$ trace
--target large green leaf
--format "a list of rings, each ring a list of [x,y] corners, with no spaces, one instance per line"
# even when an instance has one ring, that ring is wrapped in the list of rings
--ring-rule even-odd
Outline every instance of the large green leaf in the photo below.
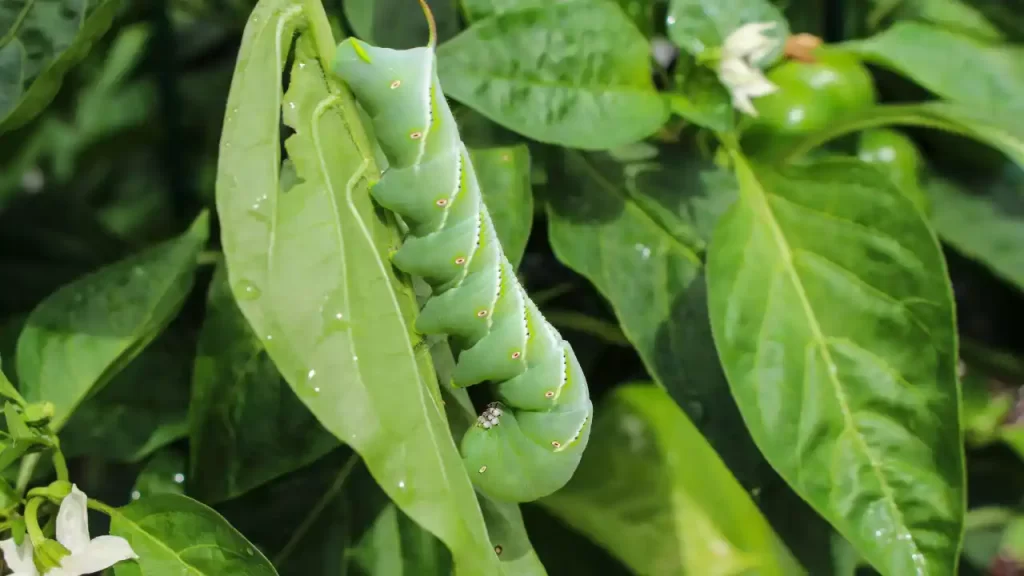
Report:
[[[326,429],[357,451],[385,492],[409,516],[440,538],[451,550],[458,569],[471,573],[499,573],[499,562],[489,542],[475,492],[447,426],[429,353],[413,349],[411,327],[417,304],[412,288],[397,279],[386,254],[399,241],[395,227],[371,202],[366,186],[378,173],[349,94],[328,88],[321,64],[313,55],[310,35],[300,36],[286,96],[281,94],[279,85],[291,33],[300,22],[301,9],[288,0],[263,0],[247,24],[229,98],[218,167],[217,202],[229,280],[244,315],[288,383]],[[298,182],[280,193],[279,110],[283,108],[285,121],[296,132],[285,142]]]
[[[931,214],[932,225],[943,240],[961,253],[982,263],[998,275],[1024,289],[1024,219],[1020,216],[1021,202],[1018,190],[1012,190],[1012,198],[983,196],[971,193],[946,180],[933,178],[927,188],[933,207]]]
[[[51,426],[58,431],[82,400],[108,382],[149,344],[175,316],[192,288],[198,255],[208,240],[208,216],[204,211],[184,235],[102,269],[61,288],[32,311],[19,338],[17,349],[17,372],[22,392],[29,401],[53,401],[56,410]]]
[[[56,94],[66,73],[84,58],[94,43],[109,29],[120,4],[120,0],[100,0],[96,2],[69,3],[62,0],[5,0],[0,6],[0,30],[5,31],[0,38],[0,134],[24,125],[46,107]]]
[[[743,25],[753,23],[775,23],[775,27],[763,33],[778,40],[777,47],[770,53],[765,55],[757,64],[764,66],[774,61],[781,55],[783,42],[789,33],[788,23],[779,9],[768,0],[671,0],[666,21],[669,37],[684,50],[694,56],[701,56],[707,51],[721,47],[728,36]]]
[[[668,117],[667,103],[652,85],[649,44],[614,2],[607,0],[569,0],[510,10],[481,20],[438,49],[440,79],[445,94],[477,110],[499,124],[538,141],[583,149],[607,149],[637,141],[657,131]]]
[[[220,576],[230,574],[244,574],[248,576],[277,575],[275,569],[265,557],[221,516],[206,506],[183,495],[163,493],[143,498],[115,511],[111,518],[110,534],[126,538],[139,558],[135,561],[128,561],[116,564],[113,572],[118,576]]]
[[[846,43],[842,46],[871,62],[893,69],[942,97],[980,110],[1019,116],[1024,110],[1024,46],[989,43],[935,26],[914,22],[901,22],[873,37]]]
[[[939,246],[919,212],[881,173],[854,160],[822,161],[776,171],[766,167],[752,168],[740,154],[733,154],[742,197],[719,222],[708,256],[709,305],[714,336],[734,396],[757,445],[773,467],[873,565],[885,574],[954,574],[963,526],[965,488],[963,446],[956,375],[957,347],[952,296]]]
[[[526,248],[533,222],[534,207],[531,183],[531,170],[529,148],[524,144],[514,146],[479,149],[470,149],[471,160],[486,204],[493,218],[496,231],[506,256],[513,265],[518,267]]]
[[[471,22],[485,18],[496,14],[528,8],[542,6],[545,0],[461,0],[460,3],[467,19]]]
[[[563,489],[541,501],[549,510],[611,551],[638,574],[676,575],[799,574],[804,572],[781,543],[746,492],[690,420],[664,391],[651,385],[633,384],[617,388],[598,410],[592,443],[572,481]]]
[[[759,460],[733,404],[713,343],[706,308],[707,295],[699,253],[704,246],[703,233],[735,198],[735,181],[727,174],[684,155],[666,152],[656,160],[633,161],[606,154],[588,154],[565,150],[563,164],[553,171],[548,210],[550,243],[558,259],[588,279],[610,303],[628,340],[634,345],[649,372],[664,386],[697,423],[736,474],[747,482]]]
[[[188,423],[190,370],[195,345],[189,330],[173,325],[132,361],[100,391],[83,402],[75,411],[61,432],[61,446],[66,458],[86,454],[97,457],[127,462],[137,462],[154,451],[187,435]]]
[[[237,306],[230,290],[225,269],[219,266],[210,285],[204,324],[200,335],[195,363],[190,410],[191,489],[206,502],[213,503],[235,497],[274,478],[309,464],[336,447],[339,443],[320,424],[289,388]]]

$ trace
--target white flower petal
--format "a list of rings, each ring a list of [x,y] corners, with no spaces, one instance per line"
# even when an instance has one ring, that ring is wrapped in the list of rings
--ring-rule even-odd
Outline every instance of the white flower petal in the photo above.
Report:
[[[56,535],[57,541],[74,554],[83,550],[89,542],[89,536],[87,506],[87,496],[73,484],[71,493],[62,500],[57,516],[56,529]]]
[[[16,575],[23,576],[39,576],[33,561],[33,547],[30,540],[26,535],[24,538],[21,546],[17,546],[13,538],[0,541],[0,550],[3,554],[4,560],[9,568],[13,570]]]
[[[723,47],[723,51],[726,55],[744,58],[748,58],[755,53],[767,54],[775,43],[777,39],[764,35],[765,31],[775,28],[776,22],[768,22],[766,23],[749,23],[738,28],[726,38]]]
[[[123,538],[115,536],[99,536],[89,542],[83,551],[64,557],[61,562],[61,567],[66,571],[68,576],[80,576],[99,572],[121,561],[138,558],[128,542]]]
[[[45,576],[73,576],[64,570],[60,567],[55,567],[50,570],[46,572]]]

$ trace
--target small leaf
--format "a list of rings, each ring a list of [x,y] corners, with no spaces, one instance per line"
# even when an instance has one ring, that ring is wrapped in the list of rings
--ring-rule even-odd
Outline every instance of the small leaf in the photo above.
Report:
[[[606,0],[567,0],[504,12],[479,21],[438,49],[440,82],[446,94],[508,128],[540,142],[591,150],[607,149],[637,141],[656,132],[668,118],[666,100],[656,91],[651,79],[650,45],[616,5]]]
[[[288,92],[282,97],[279,87],[288,46],[302,10],[290,0],[262,0],[247,23],[229,97],[221,144],[216,192],[229,282],[241,310],[291,388],[326,429],[357,451],[387,495],[413,519],[438,537],[450,548],[459,571],[496,574],[500,563],[491,546],[470,479],[449,431],[429,355],[414,350],[409,331],[417,309],[413,288],[398,279],[386,253],[400,241],[392,219],[375,207],[368,193],[369,180],[378,176],[372,152],[360,130],[353,102],[329,88],[308,34],[298,37]],[[280,131],[281,109],[286,123],[295,131],[285,142],[293,170],[288,191],[281,193]]]
[[[531,172],[529,148],[525,145],[470,150],[471,160],[486,204],[493,218],[497,234],[506,255],[513,266],[518,267],[526,248],[533,222],[534,208],[530,176]]]
[[[937,27],[915,22],[899,22],[874,37],[845,43],[841,46],[864,58],[869,62],[893,69],[940,96],[973,109],[988,112],[997,118],[1003,114],[1020,117],[1024,109],[1024,46],[989,43]]]
[[[880,571],[887,574],[954,574],[964,518],[964,460],[956,372],[957,347],[951,290],[940,248],[919,212],[882,173],[855,160],[819,161],[777,171],[763,166],[752,168],[740,154],[733,154],[742,197],[719,222],[708,256],[709,307],[714,336],[733,394],[755,441],[773,468]]]
[[[0,8],[0,28],[4,33],[0,38],[0,134],[24,125],[42,111],[56,95],[67,72],[82,60],[94,44],[107,32],[120,6],[120,0],[101,0],[97,2],[69,3],[59,0],[12,0]]]
[[[188,329],[174,325],[158,337],[105,386],[80,404],[61,431],[61,447],[67,458],[88,455],[124,462],[138,462],[160,448],[186,436],[188,431],[189,387],[189,370],[194,352],[194,343]]]
[[[748,482],[761,461],[736,411],[713,343],[706,307],[707,296],[700,253],[717,217],[736,199],[736,184],[732,176],[690,156],[667,150],[654,151],[656,160],[627,160],[608,154],[587,154],[566,150],[560,169],[553,171],[551,187],[559,193],[550,195],[548,208],[549,234],[553,252],[562,263],[586,277],[610,303],[624,333],[638,352],[647,370],[664,386],[701,429],[738,477]]]
[[[191,410],[191,489],[206,502],[213,503],[236,497],[259,485],[311,463],[338,446],[338,440],[326,431],[296,396],[276,368],[234,301],[223,265],[219,266],[210,285],[205,318],[199,340],[193,380]]]
[[[804,573],[774,533],[749,496],[694,425],[664,391],[652,385],[634,384],[619,386],[597,411],[591,447],[582,460],[580,471],[565,488],[542,500],[542,504],[563,520],[604,546],[639,574],[677,575],[706,573],[727,574],[754,573],[765,576]]]
[[[276,575],[276,570],[257,548],[249,542],[222,517],[210,508],[183,495],[171,494],[159,494],[136,501],[115,511],[111,517],[110,534],[125,538],[138,556],[139,560],[120,562],[113,567],[116,576],[166,576],[182,574],[193,576],[219,576],[229,574],[245,574],[249,576]]]
[[[206,244],[208,236],[208,214],[202,213],[184,235],[102,269],[61,288],[36,307],[28,319],[19,339],[17,349],[17,370],[21,388],[28,401],[52,401],[56,410],[51,426],[58,431],[82,400],[108,382],[152,341],[175,316],[192,287],[198,254]]]
[[[763,67],[775,61],[782,54],[783,42],[789,34],[788,23],[777,7],[768,0],[671,0],[667,20],[669,37],[681,48],[693,56],[699,57],[709,50],[721,47],[730,34],[745,24],[756,23],[775,23],[775,27],[763,33],[778,40],[778,46],[756,63]]]

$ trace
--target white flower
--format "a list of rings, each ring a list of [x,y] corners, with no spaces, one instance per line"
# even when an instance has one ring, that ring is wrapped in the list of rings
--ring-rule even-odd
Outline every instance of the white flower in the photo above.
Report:
[[[731,94],[734,107],[751,116],[757,116],[757,112],[750,99],[766,95],[777,91],[778,87],[769,81],[755,63],[764,58],[776,47],[777,39],[763,33],[775,27],[775,22],[768,23],[750,23],[742,26],[730,34],[722,47],[718,70],[719,79],[724,84]]]
[[[138,558],[125,538],[114,536],[100,536],[91,540],[89,535],[86,495],[73,485],[70,494],[63,499],[58,512],[56,524],[56,540],[71,553],[60,559],[60,567],[49,570],[45,576],[82,576],[99,572],[121,561]],[[11,539],[0,541],[0,548],[8,565],[14,572],[11,576],[40,576],[32,558],[32,546],[27,536],[20,547]]]

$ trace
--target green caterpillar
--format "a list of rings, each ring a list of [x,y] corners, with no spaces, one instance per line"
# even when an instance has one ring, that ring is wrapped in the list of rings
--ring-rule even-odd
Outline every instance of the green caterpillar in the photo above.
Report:
[[[333,67],[367,112],[389,167],[371,189],[371,196],[383,207],[399,215],[409,228],[409,235],[391,259],[398,269],[426,280],[434,289],[415,326],[423,334],[447,334],[459,353],[453,378],[459,387],[494,381],[500,402],[491,403],[464,437],[460,448],[468,470],[478,488],[496,499],[519,502],[536,500],[561,488],[573,476],[589,438],[593,410],[584,374],[569,343],[548,323],[520,285],[496,235],[467,152],[439,84],[435,59],[436,28],[428,7],[420,0],[431,28],[428,46],[402,51],[371,46],[356,39],[346,39],[337,48]]]

